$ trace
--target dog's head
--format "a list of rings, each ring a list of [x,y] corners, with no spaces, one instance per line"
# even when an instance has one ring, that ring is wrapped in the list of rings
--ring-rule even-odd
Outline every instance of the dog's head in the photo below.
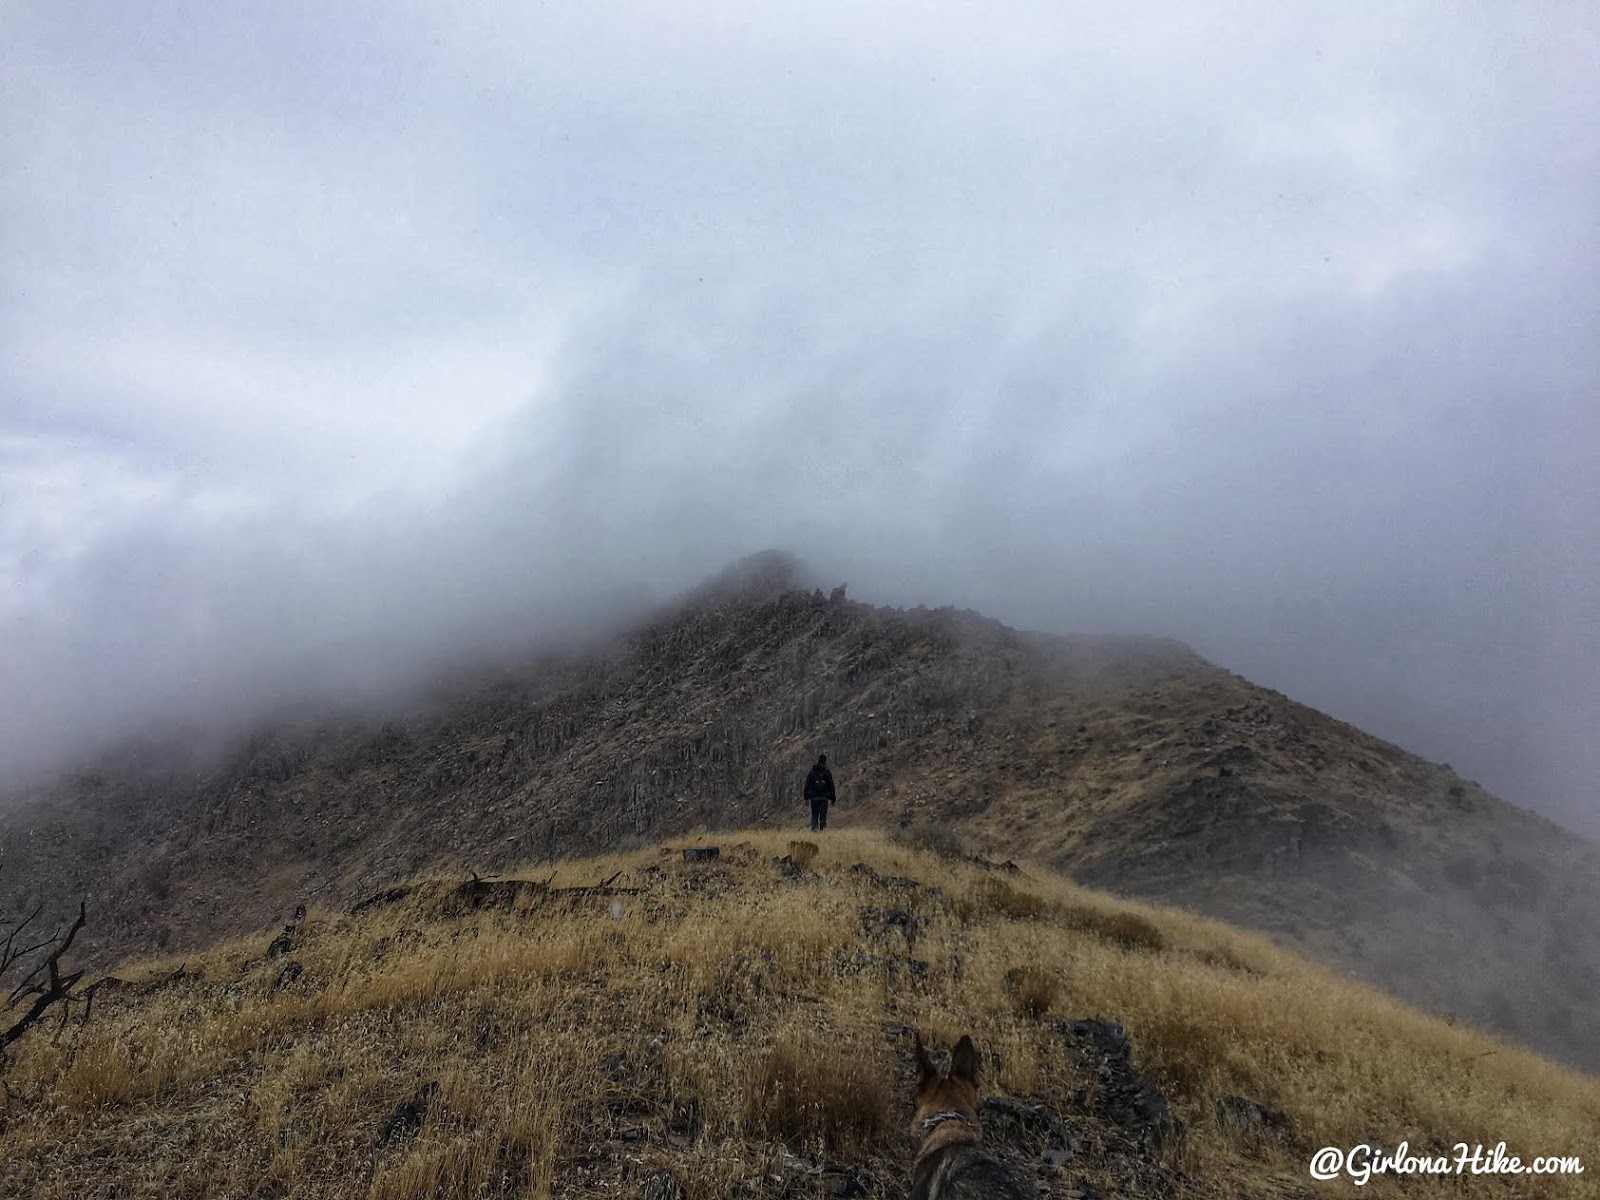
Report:
[[[929,1055],[918,1032],[915,1042],[916,1057],[919,1074],[915,1095],[914,1133],[925,1135],[930,1127],[926,1124],[942,1114],[958,1114],[972,1127],[978,1126],[978,1053],[969,1036],[963,1035],[952,1051],[948,1074],[942,1074]]]

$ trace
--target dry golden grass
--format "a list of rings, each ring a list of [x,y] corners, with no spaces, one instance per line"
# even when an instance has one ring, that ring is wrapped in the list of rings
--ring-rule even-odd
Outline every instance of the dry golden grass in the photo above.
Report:
[[[764,1049],[747,1056],[744,1074],[742,1128],[752,1136],[803,1148],[814,1148],[827,1156],[849,1160],[870,1156],[874,1144],[887,1136],[896,1098],[891,1093],[895,1065],[879,1039],[862,1044],[860,1039],[800,1026],[777,1034]]]
[[[1008,974],[1007,982],[1019,1014],[1025,1017],[1038,1018],[1043,1017],[1055,1007],[1059,998],[1059,986],[1053,974],[1047,969],[1028,964]]]
[[[1123,1022],[1138,1058],[1189,1128],[1176,1168],[1194,1196],[1305,1189],[1311,1151],[1372,1138],[1424,1147],[1503,1141],[1518,1154],[1599,1154],[1600,1084],[1462,1026],[1448,1025],[1302,961],[1264,940],[1182,912],[1113,900],[1031,867],[1009,878],[861,831],[828,832],[801,878],[772,869],[771,860],[794,849],[780,832],[730,834],[720,862],[697,868],[656,847],[562,866],[564,881],[609,878],[641,890],[620,900],[523,896],[510,909],[449,916],[448,884],[354,916],[313,911],[293,955],[304,974],[275,989],[283,960],[261,960],[269,934],[230,943],[189,959],[189,976],[143,995],[112,993],[90,1024],[59,1039],[33,1034],[18,1046],[0,1128],[0,1194],[85,1197],[354,1196],[377,1200],[447,1197],[632,1195],[649,1170],[673,1168],[701,1200],[805,1193],[798,1164],[844,1160],[904,1180],[909,1157],[906,1025],[947,1042],[970,1031],[991,1065],[987,1088],[1041,1097],[1070,1116],[1078,1080],[1064,1048],[1061,1020],[1099,1014]],[[1405,1195],[1592,1196],[1587,1177],[1411,1178]],[[1217,1120],[1218,1098],[1244,1094],[1288,1115],[1292,1135],[1262,1139]],[[892,904],[917,919],[915,942],[862,916]],[[895,890],[850,867],[858,861],[921,885]],[[154,963],[118,974],[157,980],[176,964]],[[1400,1195],[1394,1181],[1374,1180],[1368,1195]]]
[[[789,856],[796,867],[802,870],[807,869],[815,861],[820,849],[816,843],[808,841],[796,840],[788,842]]]

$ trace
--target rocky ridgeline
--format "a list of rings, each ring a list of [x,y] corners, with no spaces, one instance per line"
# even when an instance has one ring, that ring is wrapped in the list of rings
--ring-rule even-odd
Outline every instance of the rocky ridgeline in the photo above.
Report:
[[[100,916],[85,931],[83,948],[112,954],[182,948],[267,922],[291,898],[336,903],[431,869],[505,866],[648,841],[693,830],[752,824],[795,812],[797,785],[819,744],[848,766],[846,806],[867,807],[930,739],[973,726],[971,714],[1004,704],[1013,693],[1046,691],[1062,662],[1028,653],[1012,630],[954,610],[883,610],[814,591],[781,590],[782,571],[759,573],[745,586],[711,588],[602,652],[546,659],[473,686],[411,715],[369,723],[347,718],[259,731],[219,762],[200,771],[131,766],[90,772],[0,820],[0,902],[17,905],[81,895]]]
[[[1185,905],[1274,936],[1426,1006],[1498,1029],[1576,1064],[1600,1070],[1600,850],[1431,763],[1213,666],[1166,639],[1027,635],[968,611],[876,608],[811,578],[787,555],[762,555],[729,569],[616,641],[482,676],[403,716],[310,719],[258,731],[204,769],[160,769],[125,756],[0,816],[0,914],[47,905],[68,916],[83,899],[91,915],[77,946],[91,961],[189,947],[269,923],[296,901],[341,905],[427,871],[493,871],[705,830],[802,819],[798,785],[816,751],[825,748],[841,779],[841,818],[975,844],[998,856],[1040,860],[1099,887]]]

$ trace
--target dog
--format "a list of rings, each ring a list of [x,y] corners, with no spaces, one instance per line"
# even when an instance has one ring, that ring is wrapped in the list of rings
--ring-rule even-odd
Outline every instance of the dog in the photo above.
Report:
[[[978,1113],[978,1053],[969,1036],[963,1035],[952,1051],[949,1075],[942,1075],[928,1054],[918,1032],[915,1045],[919,1077],[916,1089],[912,1132],[924,1139],[913,1166],[910,1200],[1024,1200],[1025,1192],[1009,1171],[982,1148]]]

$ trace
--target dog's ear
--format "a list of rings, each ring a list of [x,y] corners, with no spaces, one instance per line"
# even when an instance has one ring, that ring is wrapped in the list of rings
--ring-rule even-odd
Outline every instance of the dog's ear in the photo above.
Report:
[[[939,1071],[929,1055],[922,1041],[919,1030],[914,1034],[916,1063],[919,1071],[918,1085],[919,1089],[938,1077]]]
[[[952,1051],[950,1077],[976,1086],[979,1063],[978,1053],[969,1036],[963,1035]]]

